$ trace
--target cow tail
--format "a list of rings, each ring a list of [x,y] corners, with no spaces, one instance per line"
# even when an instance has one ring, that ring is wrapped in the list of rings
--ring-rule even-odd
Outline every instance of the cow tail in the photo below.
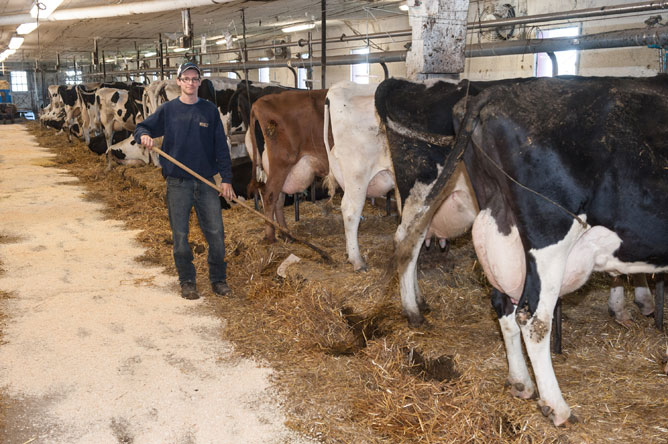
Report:
[[[254,194],[259,191],[259,184],[257,178],[258,156],[257,141],[254,129],[256,118],[254,113],[252,109],[251,109],[249,122],[249,126],[248,130],[250,134],[252,155],[251,178],[247,187],[247,196],[255,195]]]
[[[337,189],[338,184],[332,172],[333,158],[332,159],[331,148],[329,138],[330,130],[330,114],[329,110],[330,104],[329,98],[326,98],[324,108],[324,118],[323,135],[329,166],[329,171],[324,181],[324,183],[328,191],[330,197],[328,203],[331,203]]]

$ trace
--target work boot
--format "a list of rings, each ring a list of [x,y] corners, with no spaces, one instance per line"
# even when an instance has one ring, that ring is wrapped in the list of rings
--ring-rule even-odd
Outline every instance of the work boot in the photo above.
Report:
[[[185,282],[181,284],[181,295],[184,299],[193,300],[199,299],[200,295],[198,293],[196,288],[196,284],[192,282]]]
[[[230,294],[231,290],[227,283],[223,281],[218,281],[220,282],[216,282],[212,283],[212,289],[215,294],[221,296],[225,296]]]

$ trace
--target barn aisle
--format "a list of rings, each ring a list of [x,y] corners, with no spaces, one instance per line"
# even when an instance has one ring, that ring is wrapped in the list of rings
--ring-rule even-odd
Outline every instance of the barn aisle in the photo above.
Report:
[[[251,361],[235,358],[231,345],[220,340],[222,322],[208,313],[207,302],[180,299],[176,279],[133,260],[144,251],[134,239],[136,232],[126,230],[120,221],[102,219],[102,204],[87,201],[76,178],[49,165],[51,154],[38,146],[21,125],[0,126],[0,293],[0,310],[6,315],[0,348],[0,387],[4,400],[4,428],[0,428],[0,442],[99,443],[244,443],[303,442],[286,428],[276,399],[271,396],[268,380],[271,371]]]

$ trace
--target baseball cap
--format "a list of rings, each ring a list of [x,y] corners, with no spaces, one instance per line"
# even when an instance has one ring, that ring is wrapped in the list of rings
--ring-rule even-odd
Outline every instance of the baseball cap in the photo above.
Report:
[[[199,68],[195,63],[191,62],[187,62],[180,65],[177,72],[177,78],[180,78],[181,76],[185,71],[189,69],[193,69],[197,71],[198,75],[202,76],[201,75],[201,72]]]

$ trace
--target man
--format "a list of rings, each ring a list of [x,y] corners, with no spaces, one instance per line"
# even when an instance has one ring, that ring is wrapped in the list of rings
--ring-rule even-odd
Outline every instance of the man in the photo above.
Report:
[[[182,298],[191,300],[200,298],[196,286],[196,271],[192,262],[193,256],[188,240],[190,212],[194,206],[200,226],[209,246],[208,260],[210,281],[215,294],[222,296],[231,292],[226,282],[226,271],[224,233],[219,195],[229,200],[236,197],[231,184],[232,176],[230,154],[222,124],[217,108],[213,103],[199,99],[197,95],[201,73],[199,67],[190,61],[179,66],[176,81],[182,92],[179,97],[163,104],[150,116],[138,125],[134,134],[135,140],[151,150],[154,138],[164,136],[162,150],[212,182],[214,174],[219,173],[222,181],[218,192],[167,160],[162,161],[162,173],[167,185],[166,200],[173,239],[173,254],[180,281]]]

